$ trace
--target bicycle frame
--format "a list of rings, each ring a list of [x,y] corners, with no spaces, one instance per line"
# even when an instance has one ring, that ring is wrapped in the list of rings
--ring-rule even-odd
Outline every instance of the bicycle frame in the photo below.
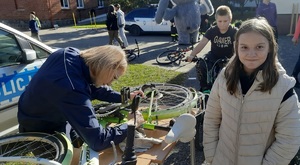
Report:
[[[206,57],[202,58],[204,57],[196,57],[191,61],[194,62],[198,62],[202,61],[205,66],[206,72],[206,83],[210,85],[207,86],[212,86],[212,85],[214,82],[216,78],[219,73],[220,69],[219,71],[216,70],[217,66],[221,63],[223,63],[227,61],[227,59],[219,59],[213,63],[213,65],[209,70],[208,68],[207,59]],[[208,90],[203,91],[203,92],[208,93],[210,93],[210,89]],[[207,88],[206,86],[205,90]],[[201,88],[203,88],[202,86]]]
[[[193,50],[194,46],[195,45],[191,44],[193,45],[183,49],[182,48],[178,48],[175,50],[168,50],[163,52],[159,54],[156,58],[157,63],[163,65],[175,63],[178,61],[178,64],[179,66],[183,58],[185,58],[185,55],[187,51]]]

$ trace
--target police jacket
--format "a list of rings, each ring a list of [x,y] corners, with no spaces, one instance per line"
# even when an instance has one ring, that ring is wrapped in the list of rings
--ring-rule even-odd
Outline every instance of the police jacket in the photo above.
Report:
[[[96,99],[111,102],[121,102],[121,97],[119,93],[114,91],[109,87],[104,86],[100,88],[96,88],[92,83],[88,67],[80,56],[79,50],[69,47],[70,48],[60,49],[51,54],[32,79],[24,92],[20,97],[18,108],[18,120],[20,127],[20,132],[37,132],[54,133],[55,131],[64,132],[66,127],[67,121],[79,135],[93,150],[98,151],[102,150],[110,146],[110,141],[114,141],[116,145],[121,142],[126,138],[127,132],[127,124],[123,124],[117,127],[109,128],[103,128],[98,122],[95,116],[91,100]]]

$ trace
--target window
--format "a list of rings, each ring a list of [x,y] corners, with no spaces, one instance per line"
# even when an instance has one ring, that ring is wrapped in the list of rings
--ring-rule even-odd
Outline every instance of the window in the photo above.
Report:
[[[60,0],[61,4],[61,7],[64,8],[69,8],[69,0]]]
[[[22,52],[20,47],[15,37],[11,34],[4,31],[0,30],[0,67],[13,65],[20,64],[19,60],[22,56]]]
[[[103,7],[104,7],[104,0],[98,0],[98,8]]]
[[[38,60],[39,59],[43,58],[47,58],[50,54],[50,53],[38,46],[32,43],[30,43],[33,50],[35,50]]]
[[[83,0],[77,0],[77,8],[84,8],[84,4]]]

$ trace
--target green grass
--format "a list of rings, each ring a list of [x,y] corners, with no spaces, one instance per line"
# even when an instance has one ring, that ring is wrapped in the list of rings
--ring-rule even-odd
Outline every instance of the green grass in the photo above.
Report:
[[[128,67],[127,72],[116,81],[113,82],[112,87],[115,91],[119,91],[124,87],[135,87],[140,86],[144,84],[151,83],[170,83],[174,84],[183,85],[185,78],[186,80],[186,75],[183,73],[175,71],[163,69],[158,67],[139,64],[130,64]],[[92,103],[94,104],[98,104],[102,101],[97,100],[93,100]]]
[[[183,85],[184,81],[186,77],[184,73],[179,72],[170,70],[163,69],[158,67],[139,64],[130,64],[125,74],[112,84],[112,88],[117,91],[120,91],[122,87],[133,87],[142,85],[148,83],[170,83],[174,84]]]

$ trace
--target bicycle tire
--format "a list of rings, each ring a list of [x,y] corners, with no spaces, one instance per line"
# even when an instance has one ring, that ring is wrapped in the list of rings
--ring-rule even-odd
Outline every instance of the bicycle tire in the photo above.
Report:
[[[178,51],[176,50],[168,50],[166,51],[165,51],[159,54],[156,58],[157,63],[161,65],[164,65],[171,64],[173,61],[170,59],[169,54],[174,54],[174,52]]]
[[[176,62],[183,57],[184,55],[182,54],[185,54],[179,51],[176,51],[173,53],[168,54],[168,57],[171,62],[174,63]],[[181,62],[181,59],[179,62],[179,66]]]
[[[195,141],[195,148],[200,151],[203,151],[203,122],[205,111],[202,112],[196,115],[196,123],[195,130],[196,128]]]
[[[48,160],[48,165],[52,161],[58,162],[64,165],[70,164],[72,160],[73,148],[71,143],[65,135],[61,133],[57,133],[53,135],[48,134],[44,133],[32,132],[26,133],[21,133],[0,137],[0,163],[3,163],[2,159],[6,161],[10,157],[19,157],[19,161],[28,162],[41,159],[42,160]],[[24,158],[26,159],[21,159]]]
[[[134,53],[130,53],[132,54],[128,54],[127,57],[127,61],[130,62],[134,60],[135,58],[136,60],[137,55]]]
[[[198,105],[199,109],[203,110],[201,111],[195,116],[196,120],[196,124],[195,129],[196,129],[195,140],[195,148],[200,151],[203,151],[203,125],[204,117],[205,113],[206,105],[209,95],[208,93],[203,93],[199,92],[200,97],[199,95]]]
[[[151,116],[152,120],[159,119],[166,119],[176,117],[184,113],[187,113],[189,109],[193,107],[196,105],[196,101],[198,97],[196,90],[192,91],[191,89],[178,85],[174,84],[162,83],[153,83],[153,85],[155,85],[156,90],[158,90],[161,95],[160,97],[155,99],[154,107],[151,111]],[[150,99],[143,99],[139,105],[140,105],[141,111],[144,118],[146,121],[148,118],[148,110],[149,112]]]

